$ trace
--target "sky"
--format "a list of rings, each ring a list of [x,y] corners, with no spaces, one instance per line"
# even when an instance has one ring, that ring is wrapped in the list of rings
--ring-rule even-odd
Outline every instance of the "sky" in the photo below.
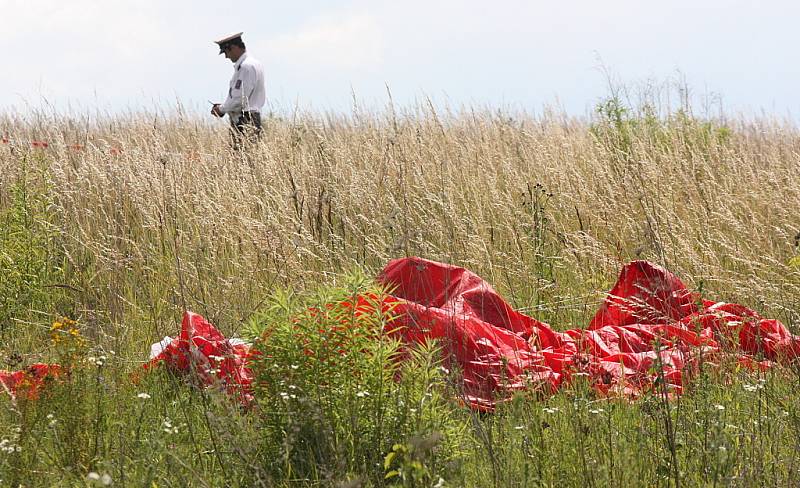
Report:
[[[388,106],[390,94],[395,105],[409,108],[428,99],[455,109],[466,107],[522,109],[536,114],[552,107],[577,116],[587,115],[616,85],[635,92],[645,86],[688,86],[696,111],[722,109],[729,114],[768,114],[800,121],[800,27],[800,2],[787,0],[605,0],[493,0],[393,0],[219,1],[195,0],[0,0],[0,45],[5,46],[0,77],[0,112],[25,112],[32,108],[53,107],[60,112],[128,113],[175,107],[179,101],[188,110],[203,113],[226,94],[232,67],[212,41],[241,30],[249,52],[265,65],[269,110],[288,112],[297,107],[307,110],[349,112],[355,104],[372,110]]]

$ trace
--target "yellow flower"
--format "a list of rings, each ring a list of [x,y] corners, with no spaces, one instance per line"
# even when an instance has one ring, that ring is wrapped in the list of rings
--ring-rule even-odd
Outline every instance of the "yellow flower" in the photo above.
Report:
[[[60,320],[54,321],[50,329],[50,337],[52,345],[57,346],[65,351],[70,350],[74,353],[78,349],[82,348],[85,344],[85,340],[82,336],[78,327],[78,322],[65,317]]]

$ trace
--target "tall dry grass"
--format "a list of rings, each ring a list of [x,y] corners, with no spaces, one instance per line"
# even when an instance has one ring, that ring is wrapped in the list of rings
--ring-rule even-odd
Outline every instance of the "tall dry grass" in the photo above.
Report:
[[[230,151],[224,127],[177,116],[152,120],[134,116],[105,121],[87,129],[67,120],[5,122],[5,129],[17,142],[33,138],[48,140],[51,147],[35,155],[24,149],[0,148],[0,172],[4,189],[20,172],[19,153],[46,166],[73,272],[81,275],[90,308],[119,318],[147,292],[151,302],[174,312],[185,304],[230,327],[247,317],[274,285],[306,286],[330,280],[343,269],[364,268],[372,274],[394,256],[417,255],[466,266],[485,277],[516,305],[560,326],[585,321],[625,260],[646,259],[660,263],[716,298],[741,301],[794,324],[797,320],[798,278],[786,261],[798,252],[795,238],[800,230],[800,139],[796,128],[765,120],[721,126],[673,116],[650,124],[621,126],[603,117],[587,122],[558,115],[537,116],[483,112],[438,113],[421,106],[412,111],[319,116],[306,114],[266,120],[263,142],[243,155]],[[85,151],[68,150],[66,144],[86,143]],[[122,154],[110,155],[110,147],[122,148]]]

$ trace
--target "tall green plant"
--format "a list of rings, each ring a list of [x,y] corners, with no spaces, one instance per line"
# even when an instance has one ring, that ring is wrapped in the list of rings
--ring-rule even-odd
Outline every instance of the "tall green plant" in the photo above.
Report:
[[[10,203],[6,209],[0,209],[0,292],[0,333],[5,337],[16,320],[27,320],[36,312],[54,312],[53,307],[63,296],[59,286],[64,284],[64,275],[57,243],[58,234],[54,224],[56,218],[44,170],[29,166],[28,160],[22,159],[20,174],[9,188]]]
[[[426,472],[444,477],[445,463],[459,457],[458,447],[463,429],[454,412],[458,407],[449,400],[446,378],[439,363],[439,350],[432,345],[411,350],[404,349],[384,332],[392,323],[392,312],[381,310],[383,291],[370,284],[362,277],[350,277],[345,286],[324,288],[307,297],[298,297],[287,292],[277,293],[268,307],[251,322],[250,331],[256,341],[257,358],[254,363],[260,412],[263,420],[267,469],[277,479],[306,479],[332,482],[356,477],[379,485],[385,483],[384,462],[396,443],[404,444],[412,438],[435,434],[443,448],[428,453]]]

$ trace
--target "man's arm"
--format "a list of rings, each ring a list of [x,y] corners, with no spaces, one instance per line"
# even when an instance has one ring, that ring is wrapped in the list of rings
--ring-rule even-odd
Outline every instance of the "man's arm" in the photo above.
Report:
[[[229,91],[229,95],[223,104],[219,106],[219,111],[223,114],[231,112],[236,112],[241,111],[241,84],[241,80],[237,80],[236,84],[240,86],[238,89],[232,87]]]
[[[250,110],[251,108],[249,105],[256,87],[257,74],[255,67],[246,64],[243,68],[240,78],[242,82],[241,98],[243,110]],[[245,72],[245,68],[247,68]]]
[[[220,107],[221,113],[238,112],[247,110],[247,102],[252,94],[255,87],[256,76],[255,69],[249,65],[242,65],[239,72],[238,78],[233,87],[230,88],[229,96],[226,100]]]

